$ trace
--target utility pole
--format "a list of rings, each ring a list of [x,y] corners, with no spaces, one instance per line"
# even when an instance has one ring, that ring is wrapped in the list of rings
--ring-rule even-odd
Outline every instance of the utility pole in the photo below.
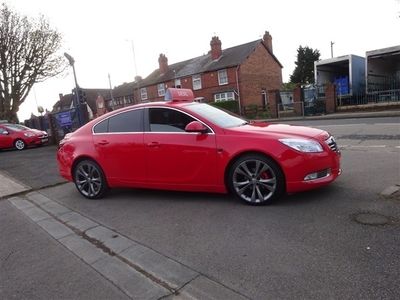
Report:
[[[140,89],[140,85],[139,82],[136,82],[136,80],[138,77],[138,73],[136,61],[135,51],[134,44],[133,40],[129,39],[129,40],[127,39],[126,41],[130,41],[131,45],[133,60],[135,72],[134,80],[134,84],[137,83],[137,89],[139,95],[139,99],[141,99]],[[135,89],[133,86],[133,103],[135,103]],[[139,104],[139,101],[138,102]]]
[[[115,100],[114,102],[114,100],[112,86],[111,82],[110,73],[108,73],[109,85],[110,91],[111,101],[112,105],[111,106],[114,111]]]
[[[74,64],[75,62],[73,57],[67,53],[64,53],[64,55],[67,59],[73,70],[73,74],[75,83],[75,87],[76,95],[75,100],[76,104],[75,106],[78,119],[79,127],[83,125],[81,119],[80,107],[79,90],[79,86],[77,82],[77,79]]]
[[[332,41],[330,42],[331,48],[331,58],[333,58],[333,45],[336,44]]]
[[[131,42],[131,46],[133,58],[134,65],[135,71],[135,78],[138,74],[137,66],[136,62],[135,51],[134,44],[133,40],[128,40]]]

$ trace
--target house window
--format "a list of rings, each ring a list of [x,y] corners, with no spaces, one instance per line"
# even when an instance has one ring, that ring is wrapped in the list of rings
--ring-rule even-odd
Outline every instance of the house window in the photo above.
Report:
[[[144,101],[142,100],[146,100],[148,99],[147,90],[146,88],[141,88],[141,100]]]
[[[193,75],[192,78],[193,90],[198,90],[202,88],[201,75],[199,74],[195,75]]]
[[[235,96],[234,92],[226,92],[222,93],[219,93],[214,95],[214,101],[216,102],[220,102],[232,100],[235,100]]]
[[[175,79],[175,88],[181,88],[182,87],[181,84],[181,79]]]
[[[218,77],[219,85],[223,85],[228,84],[228,78],[226,69],[222,70],[219,70],[218,73]]]
[[[160,96],[160,97],[165,95],[165,87],[164,83],[161,83],[157,85],[158,92],[158,96]]]
[[[132,100],[132,96],[124,96],[124,102],[125,104],[129,104],[133,102]]]

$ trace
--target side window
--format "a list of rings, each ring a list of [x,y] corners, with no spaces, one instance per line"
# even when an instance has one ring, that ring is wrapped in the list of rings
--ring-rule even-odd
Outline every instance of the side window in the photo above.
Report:
[[[189,116],[176,110],[163,108],[149,108],[149,114],[150,132],[185,132],[186,125],[195,120]]]
[[[94,133],[107,133],[108,131],[108,119],[105,120],[97,124],[94,128]]]
[[[133,110],[125,112],[119,114],[109,118],[108,131],[109,133],[132,132],[143,132],[143,109],[136,109],[138,110]]]

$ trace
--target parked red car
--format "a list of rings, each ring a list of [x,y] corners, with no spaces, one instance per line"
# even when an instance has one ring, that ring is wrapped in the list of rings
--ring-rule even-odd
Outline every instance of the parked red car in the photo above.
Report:
[[[48,142],[48,136],[47,132],[29,128],[25,126],[17,124],[4,123],[0,123],[0,149],[8,148],[12,148],[14,147],[18,150],[22,150],[29,146],[39,146],[44,144]]]
[[[64,138],[60,143],[57,156],[60,174],[66,179],[74,182],[79,192],[87,198],[101,198],[108,188],[125,187],[189,191],[202,191],[223,193],[230,192],[245,202],[251,204],[266,204],[277,198],[285,192],[290,193],[312,189],[329,184],[340,175],[340,153],[333,137],[323,130],[305,127],[259,123],[250,123],[236,116],[204,103],[194,103],[192,90],[168,89],[166,97],[167,101],[146,103],[123,108],[97,118]]]

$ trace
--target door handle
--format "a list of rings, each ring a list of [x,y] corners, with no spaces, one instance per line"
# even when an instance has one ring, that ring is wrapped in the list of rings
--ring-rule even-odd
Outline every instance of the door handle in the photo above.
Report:
[[[106,145],[110,143],[106,140],[102,140],[97,143],[97,144],[102,145]]]
[[[157,142],[151,142],[146,145],[149,147],[156,148],[157,146],[157,148],[161,145]]]

